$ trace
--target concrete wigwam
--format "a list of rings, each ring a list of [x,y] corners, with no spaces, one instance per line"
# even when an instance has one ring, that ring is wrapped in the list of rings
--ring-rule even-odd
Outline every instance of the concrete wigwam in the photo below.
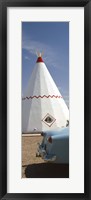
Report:
[[[49,72],[41,56],[41,54],[40,53],[37,59],[36,64],[33,71],[31,76],[25,93],[22,99],[22,131],[23,133],[38,132],[55,129],[58,128],[65,127],[67,123],[68,120],[69,122],[69,111],[62,97]]]

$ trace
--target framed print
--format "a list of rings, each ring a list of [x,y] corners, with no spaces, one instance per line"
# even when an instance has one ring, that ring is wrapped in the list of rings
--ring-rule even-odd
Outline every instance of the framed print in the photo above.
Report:
[[[1,127],[0,140],[0,191],[1,199],[7,199],[11,198],[20,199],[22,198],[27,199],[41,198],[45,199],[49,198],[72,199],[91,199],[91,194],[90,190],[91,172],[90,168],[91,162],[91,153],[90,144],[91,140],[90,131],[90,118],[91,113],[90,102],[90,55],[91,49],[90,40],[91,24],[90,26],[91,1],[69,1],[41,1],[23,0],[17,1],[5,0],[0,2],[0,18],[1,22],[0,33],[0,82],[1,95],[0,102],[0,123]]]

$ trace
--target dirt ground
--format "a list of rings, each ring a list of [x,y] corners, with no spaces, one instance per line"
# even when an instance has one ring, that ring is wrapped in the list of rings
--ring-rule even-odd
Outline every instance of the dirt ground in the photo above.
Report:
[[[42,139],[42,136],[22,136],[22,178],[68,178],[69,176],[69,165],[67,164],[58,164],[48,163],[44,162],[42,158],[40,157],[36,157],[37,145],[37,143],[40,143]]]

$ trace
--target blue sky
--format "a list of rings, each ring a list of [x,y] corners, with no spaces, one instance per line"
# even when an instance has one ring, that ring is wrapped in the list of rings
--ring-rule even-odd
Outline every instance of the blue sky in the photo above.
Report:
[[[37,60],[36,51],[44,52],[43,59],[48,69],[58,88],[65,100],[67,105],[69,105],[69,23],[67,22],[23,22],[22,25],[22,93],[23,95],[26,88],[33,69]]]

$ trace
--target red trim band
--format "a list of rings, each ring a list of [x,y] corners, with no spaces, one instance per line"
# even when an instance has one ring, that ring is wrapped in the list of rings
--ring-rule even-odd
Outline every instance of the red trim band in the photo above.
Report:
[[[53,95],[52,96],[50,95],[46,96],[46,95],[41,96],[41,95],[37,96],[33,96],[27,97],[22,98],[22,100],[26,100],[27,98],[27,100],[35,98],[39,99],[37,98],[45,98],[43,97],[48,98],[62,98],[62,96],[58,96],[57,94],[57,96]]]

